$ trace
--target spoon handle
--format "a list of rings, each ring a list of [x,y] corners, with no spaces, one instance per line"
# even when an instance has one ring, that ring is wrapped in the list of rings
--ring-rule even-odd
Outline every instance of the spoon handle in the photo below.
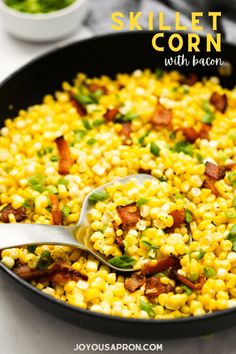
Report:
[[[75,240],[73,232],[74,228],[72,227],[67,227],[51,225],[33,224],[0,224],[0,250],[2,249],[34,244],[57,244],[78,247],[82,249],[86,250],[86,247],[79,242]]]

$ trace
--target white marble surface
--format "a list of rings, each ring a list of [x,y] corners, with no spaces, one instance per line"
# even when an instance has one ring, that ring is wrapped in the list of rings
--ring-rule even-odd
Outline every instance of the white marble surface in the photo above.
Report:
[[[61,354],[74,353],[73,349],[77,343],[121,343],[136,342],[131,340],[116,338],[88,331],[68,324],[58,320],[30,304],[19,295],[11,284],[1,278],[0,279],[0,354]],[[163,344],[163,353],[168,354],[174,353],[197,354],[225,354],[236,353],[236,339],[235,332],[236,328],[219,333],[209,338],[199,338],[174,341],[161,341]],[[16,69],[34,57],[47,50],[68,41],[68,39],[58,43],[54,43],[43,45],[38,45],[21,42],[11,37],[5,33],[0,22],[0,81]],[[88,36],[92,33],[84,27],[80,32],[71,37],[69,41]],[[158,338],[151,342],[159,343]]]

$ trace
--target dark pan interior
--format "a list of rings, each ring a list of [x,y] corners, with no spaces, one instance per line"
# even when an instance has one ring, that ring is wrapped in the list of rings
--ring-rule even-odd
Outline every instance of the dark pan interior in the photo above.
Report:
[[[19,70],[9,78],[3,82],[0,88],[0,127],[6,118],[15,116],[18,110],[40,102],[45,94],[52,93],[61,87],[61,83],[65,80],[70,81],[74,78],[77,72],[84,72],[90,76],[95,76],[105,74],[114,76],[117,72],[130,72],[136,69],[164,67],[164,58],[184,53],[187,59],[191,59],[192,53],[187,53],[187,45],[186,36],[184,36],[184,47],[182,52],[176,54],[166,49],[164,53],[158,53],[152,48],[151,41],[153,34],[149,32],[141,32],[137,33],[126,33],[99,37],[75,43],[43,56]],[[125,319],[98,314],[79,309],[51,298],[17,277],[0,264],[1,274],[11,280],[20,293],[33,303],[56,316],[74,324],[93,330],[115,335],[143,338],[177,338],[202,335],[234,326],[236,319],[236,310],[228,310],[199,317],[173,320],[141,320]],[[233,68],[233,73],[230,77],[222,78],[222,85],[230,88],[235,85],[236,60],[236,52],[235,47],[223,44],[221,55],[205,53],[205,39],[201,39],[201,46],[202,52],[195,56],[200,57],[219,57],[231,63]],[[192,67],[172,67],[168,70],[176,69],[186,73],[194,71],[199,77],[205,76],[218,75],[218,68],[202,66]],[[170,34],[165,34],[165,42],[166,44]]]

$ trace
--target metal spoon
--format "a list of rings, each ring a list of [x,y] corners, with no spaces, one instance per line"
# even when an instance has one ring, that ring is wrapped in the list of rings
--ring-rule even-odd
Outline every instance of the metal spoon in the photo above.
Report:
[[[70,226],[61,226],[37,224],[0,224],[0,250],[3,249],[29,245],[38,245],[42,244],[47,245],[62,245],[76,247],[88,252],[104,264],[117,271],[128,272],[135,270],[132,268],[119,268],[110,264],[106,256],[100,253],[93,248],[93,244],[90,240],[91,232],[91,228],[87,218],[88,211],[91,207],[91,203],[89,201],[89,197],[94,193],[103,191],[108,186],[118,182],[122,184],[125,184],[131,180],[136,179],[140,185],[146,180],[151,179],[155,179],[154,177],[146,174],[138,174],[136,175],[131,175],[123,178],[117,179],[94,190],[87,195],[83,203],[79,221],[76,226],[68,227]]]

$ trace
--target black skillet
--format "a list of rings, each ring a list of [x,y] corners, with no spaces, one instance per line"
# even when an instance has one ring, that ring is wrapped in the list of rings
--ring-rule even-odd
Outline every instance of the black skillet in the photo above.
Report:
[[[45,94],[51,93],[60,88],[63,81],[71,81],[75,76],[77,72],[84,72],[91,77],[104,74],[113,76],[119,72],[131,72],[136,69],[152,68],[175,69],[185,73],[193,71],[200,77],[213,75],[219,76],[218,70],[216,66],[209,67],[205,66],[190,67],[164,67],[164,58],[184,53],[186,58],[191,60],[193,53],[187,54],[187,37],[184,35],[184,47],[182,53],[173,53],[166,47],[165,52],[157,52],[152,48],[151,41],[153,33],[147,32],[130,33],[119,34],[102,36],[78,42],[56,50],[37,59],[20,69],[1,84],[0,89],[0,125],[4,125],[4,119],[14,117],[18,110],[40,102]],[[78,308],[57,300],[43,293],[15,275],[0,263],[0,271],[2,276],[11,281],[18,291],[26,298],[46,311],[64,320],[76,325],[96,331],[123,336],[143,338],[178,338],[203,335],[231,327],[236,323],[236,308],[217,312],[199,317],[192,317],[169,320],[155,320],[127,319],[96,313]],[[223,43],[222,54],[205,52],[205,39],[201,38],[201,53],[197,53],[197,57],[220,57],[232,64],[232,76],[222,77],[221,84],[231,89],[235,84],[236,60],[236,51],[234,46]],[[165,34],[165,44],[170,34]]]

